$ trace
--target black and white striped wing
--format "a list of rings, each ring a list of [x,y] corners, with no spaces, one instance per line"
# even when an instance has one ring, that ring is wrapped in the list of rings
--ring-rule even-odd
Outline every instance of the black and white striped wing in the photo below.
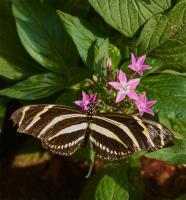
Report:
[[[143,150],[153,151],[169,145],[173,143],[173,137],[169,130],[162,126],[161,124],[147,120],[143,120],[135,116],[130,116],[122,115],[117,113],[109,114],[101,114],[93,116],[93,119],[89,126],[90,132],[90,142],[98,157],[102,159],[111,160],[115,160],[124,158],[133,153],[134,151]]]
[[[76,111],[69,107],[56,105],[51,105],[41,104],[39,105],[33,105],[25,106],[17,110],[12,114],[11,118],[16,126],[18,123],[18,132],[23,133],[29,134],[41,140],[44,147],[57,154],[68,156],[72,155],[81,145],[84,141],[86,129],[87,129],[88,125],[85,115],[80,112]]]
[[[135,151],[144,150],[152,151],[169,145],[173,143],[173,137],[169,130],[164,127],[160,124],[149,120],[141,119],[136,116],[128,116],[115,113],[110,114],[104,113],[98,115],[94,115],[90,119],[86,114],[76,111],[69,107],[56,105],[50,105],[43,104],[39,105],[31,105],[22,107],[14,112],[11,117],[16,125],[18,123],[18,132],[29,134],[37,138],[41,139],[43,146],[47,148],[54,153],[62,155],[70,156],[79,148],[86,138],[89,138],[90,143],[99,158],[109,160],[123,159]]]

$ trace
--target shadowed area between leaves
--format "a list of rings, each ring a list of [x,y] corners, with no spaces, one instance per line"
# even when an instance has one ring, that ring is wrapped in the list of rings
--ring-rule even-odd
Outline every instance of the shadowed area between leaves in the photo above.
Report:
[[[57,157],[54,157],[46,162],[42,162],[42,160],[39,161],[42,163],[27,167],[21,167],[1,166],[0,185],[1,190],[0,191],[0,200],[36,200],[42,199],[49,200],[59,200],[57,199],[66,200],[76,200],[80,194],[85,180],[84,178],[86,173],[86,165],[83,167],[81,162],[70,162],[65,159]]]
[[[172,165],[167,163],[163,161],[156,160],[143,157],[141,160],[142,169],[141,173],[143,177],[145,184],[145,199],[148,200],[159,200],[161,196],[163,196],[167,198],[174,199],[179,196],[186,193],[186,167],[182,165]]]

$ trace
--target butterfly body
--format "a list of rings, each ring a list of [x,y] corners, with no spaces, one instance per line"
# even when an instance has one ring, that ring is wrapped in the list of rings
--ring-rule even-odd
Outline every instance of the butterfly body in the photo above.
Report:
[[[41,140],[43,146],[56,154],[67,156],[71,155],[84,144],[89,143],[99,158],[109,160],[115,160],[124,158],[133,153],[134,151],[143,150],[153,151],[169,145],[173,143],[173,137],[169,130],[159,123],[139,118],[136,116],[129,116],[116,113],[102,113],[94,114],[93,109],[86,113],[83,113],[75,110],[70,107],[59,105],[54,105],[41,104],[37,105],[30,105],[22,107],[14,112],[11,117],[15,125],[18,124],[18,132],[29,134]]]

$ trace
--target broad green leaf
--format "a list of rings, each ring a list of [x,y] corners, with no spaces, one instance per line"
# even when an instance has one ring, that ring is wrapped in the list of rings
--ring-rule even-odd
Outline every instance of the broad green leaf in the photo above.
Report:
[[[158,13],[164,12],[166,10],[171,6],[171,1],[169,0],[160,0],[162,1],[152,0],[147,1],[145,0],[89,0],[90,3],[98,13],[102,16],[104,20],[114,28],[119,31],[123,34],[128,37],[132,37],[136,32],[139,28],[141,26],[150,18],[154,15]]]
[[[56,8],[62,10],[64,12],[80,17],[86,17],[86,16],[88,13],[90,7],[90,3],[89,5],[88,0],[54,0],[56,1],[50,0],[53,4],[54,3]]]
[[[153,57],[147,57],[146,61],[145,59],[145,64],[151,66],[152,68],[153,69],[145,70],[143,73],[144,76],[154,73],[155,73],[159,71],[160,71],[160,68],[161,70],[163,64],[161,59],[151,58]]]
[[[176,71],[169,69],[171,70],[168,69],[163,71],[162,72],[162,73],[166,73],[176,75],[185,76],[186,78],[186,73]]]
[[[88,51],[89,48],[94,41],[97,40],[103,39],[104,36],[88,24],[88,22],[82,19],[73,16],[68,14],[61,11],[57,11],[58,14],[66,29],[66,30],[72,38],[84,63],[87,63]]]
[[[186,140],[182,140],[184,141],[180,141],[173,146],[162,149],[158,151],[153,152],[145,154],[146,157],[162,160],[166,161],[173,164],[186,164]]]
[[[98,200],[128,200],[129,198],[128,189],[128,185],[127,166],[122,166],[118,167],[116,166],[109,169],[108,168],[106,172],[103,176],[98,183],[95,195],[95,199]]]
[[[88,200],[86,199],[93,200],[127,200],[129,199],[128,188],[128,181],[127,168],[128,168],[126,163],[119,163],[121,164],[116,164],[107,168],[106,168],[96,175],[89,179],[80,198],[80,200]]]
[[[63,89],[65,85],[64,84],[64,79],[60,76],[56,75],[52,73],[43,73],[45,74],[40,74],[32,76],[27,79],[12,86],[4,89],[0,90],[0,95],[18,99],[29,100],[41,99],[42,98],[47,97]]]
[[[35,66],[37,66],[37,63],[34,67],[34,63],[31,62],[33,61],[26,60],[26,58],[21,57],[21,54],[20,57],[13,57],[15,56],[13,52],[11,56],[11,53],[11,52],[6,51],[0,47],[0,76],[13,80],[18,80],[33,74],[36,73],[37,73],[41,70],[36,69]],[[9,52],[10,54],[8,54]]]
[[[173,116],[179,119],[186,119],[186,79],[185,77],[171,74],[159,74],[161,75],[148,76],[143,78],[141,81],[140,87],[141,91],[146,91],[148,99],[153,99],[157,100],[157,102],[154,106],[154,111],[157,112],[162,115],[166,115]]]
[[[109,43],[108,39],[107,39],[100,43],[98,43],[98,41],[93,42],[92,45],[89,50],[89,53],[87,61],[89,70],[94,74],[99,75],[97,76],[101,79],[105,79],[106,75],[106,59],[109,58]]]
[[[9,79],[20,79],[24,77],[33,74],[35,71],[37,74],[36,65],[38,68],[38,66],[30,57],[26,52],[22,46],[19,40],[17,33],[15,24],[14,19],[11,13],[10,3],[6,0],[1,0],[0,3],[0,75]]]
[[[4,98],[0,97],[0,133],[1,135],[2,127],[3,123],[6,109],[6,102]]]
[[[23,45],[30,55],[39,63],[43,66],[52,71],[57,72],[63,74],[69,74],[68,70],[67,65],[74,65],[74,59],[76,63],[74,55],[75,48],[68,48],[72,46],[72,42],[67,35],[60,21],[58,16],[55,11],[50,5],[43,1],[31,0],[13,0],[13,13],[15,17],[18,33]]]
[[[167,13],[157,15],[151,18],[145,25],[141,33],[140,37],[138,41],[138,51],[142,54],[147,53],[153,57],[162,59],[164,67],[171,69],[178,69],[182,71],[186,71],[186,0],[182,0],[177,4],[175,6],[172,10]]]

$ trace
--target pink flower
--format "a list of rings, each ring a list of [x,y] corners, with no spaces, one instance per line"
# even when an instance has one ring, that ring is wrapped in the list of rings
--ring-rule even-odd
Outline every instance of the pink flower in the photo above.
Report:
[[[147,101],[146,97],[146,93],[144,93],[146,92],[142,93],[138,99],[138,100],[135,101],[135,103],[138,109],[141,116],[145,113],[147,113],[153,115],[154,115],[153,111],[148,107],[150,107],[156,103],[156,102],[155,100]]]
[[[96,95],[98,94],[94,93],[94,94],[90,96],[86,93],[83,91],[82,92],[82,100],[78,100],[74,102],[75,104],[81,107],[83,112],[84,112],[88,111],[90,107],[98,106],[97,105],[101,102],[98,100],[96,100]]]
[[[148,65],[143,65],[144,62],[146,58],[146,55],[141,56],[136,62],[136,59],[133,53],[131,55],[131,60],[132,64],[128,66],[130,67],[129,68],[133,70],[135,72],[140,75],[142,75],[143,71],[149,69],[153,68],[152,67]]]
[[[126,96],[126,95],[131,99],[136,100],[138,99],[137,92],[136,94],[135,90],[140,81],[140,79],[138,78],[130,80],[127,83],[127,79],[125,74],[121,69],[118,74],[118,77],[119,81],[115,82],[109,82],[108,84],[114,88],[119,91],[116,98],[115,102],[117,103],[123,100]]]

